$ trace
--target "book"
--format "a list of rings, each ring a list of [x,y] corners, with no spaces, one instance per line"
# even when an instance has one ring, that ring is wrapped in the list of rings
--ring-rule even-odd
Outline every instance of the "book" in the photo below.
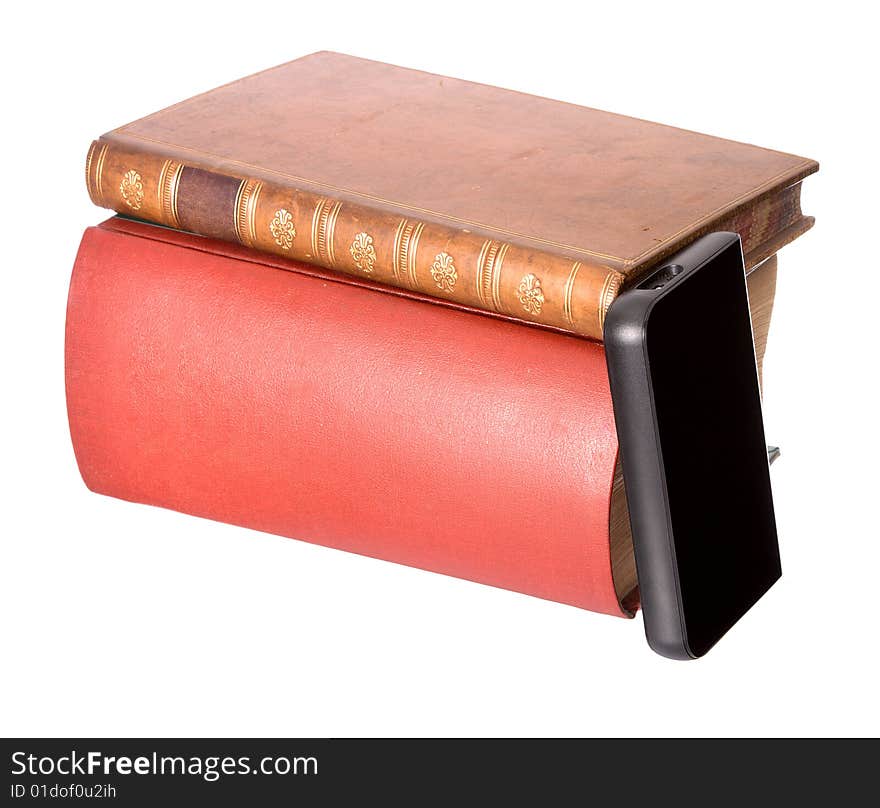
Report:
[[[740,233],[748,267],[754,266],[813,225],[800,208],[801,180],[819,167],[814,160],[575,105],[324,51],[231,83],[111,131],[92,144],[86,160],[87,187],[94,203],[127,215],[459,303],[469,307],[601,340],[605,311],[622,288],[690,240],[715,229]]]
[[[71,280],[65,339],[66,392],[72,441],[82,478],[93,491],[435,571],[613,615],[631,616],[638,605],[637,579],[603,348],[597,342],[465,311],[455,304],[186,233],[115,218],[84,232]],[[777,262],[771,257],[749,274],[754,319],[769,322]],[[757,358],[762,359],[767,330],[756,328]]]

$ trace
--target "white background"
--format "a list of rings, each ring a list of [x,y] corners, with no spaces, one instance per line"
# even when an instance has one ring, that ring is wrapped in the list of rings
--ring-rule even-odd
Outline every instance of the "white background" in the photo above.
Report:
[[[4,10],[2,161],[2,522],[0,734],[33,735],[688,735],[876,734],[880,728],[876,581],[880,572],[878,395],[877,89],[877,32],[857,3],[627,4],[426,2],[184,4],[184,3],[12,4]],[[686,664],[662,660],[645,645],[640,619],[628,622],[411,569],[91,494],[79,479],[67,431],[63,382],[63,332],[67,281],[82,229],[108,215],[90,204],[83,177],[84,155],[93,136],[198,92],[318,49],[331,49],[593,106],[817,158],[823,169],[804,183],[804,211],[817,217],[816,228],[781,253],[777,302],[765,369],[767,434],[784,452],[772,471],[785,576],[735,630],[702,661]]]

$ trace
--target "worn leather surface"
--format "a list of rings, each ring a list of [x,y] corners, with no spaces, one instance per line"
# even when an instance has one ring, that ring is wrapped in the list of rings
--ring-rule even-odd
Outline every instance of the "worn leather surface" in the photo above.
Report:
[[[800,213],[798,181],[819,167],[812,160],[610,113],[324,51],[226,85],[107,133],[90,149],[86,175],[95,203],[155,222],[238,241],[255,248],[599,339],[605,311],[625,280],[704,231],[736,225],[747,255],[801,234],[813,221]],[[792,201],[780,198],[791,187],[797,188]]]
[[[66,330],[66,380],[71,436],[83,480],[94,491],[416,566],[611,614],[622,614],[611,579],[607,514],[617,447],[602,346],[588,341],[383,293],[302,270],[288,273],[233,256],[191,247],[192,237],[129,223],[123,229],[89,228],[83,238],[71,281]]]

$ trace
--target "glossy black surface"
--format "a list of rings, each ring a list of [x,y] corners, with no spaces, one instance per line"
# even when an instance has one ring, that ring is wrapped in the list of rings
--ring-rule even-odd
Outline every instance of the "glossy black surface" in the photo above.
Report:
[[[654,413],[662,461],[687,649],[693,657],[702,655],[737,621],[780,575],[778,547],[744,273],[738,248],[722,251],[711,263],[675,278],[652,305],[645,330],[645,342],[653,397]]]

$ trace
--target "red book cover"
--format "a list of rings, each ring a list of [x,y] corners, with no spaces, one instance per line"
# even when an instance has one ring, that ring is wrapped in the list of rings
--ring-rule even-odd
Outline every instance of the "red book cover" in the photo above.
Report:
[[[66,330],[66,382],[71,435],[82,478],[93,491],[418,567],[614,615],[629,615],[635,581],[631,575],[612,576],[612,509],[617,443],[602,345],[581,338],[525,326],[336,277],[308,265],[262,255],[224,243],[133,222],[112,220],[85,232],[71,279]]]

